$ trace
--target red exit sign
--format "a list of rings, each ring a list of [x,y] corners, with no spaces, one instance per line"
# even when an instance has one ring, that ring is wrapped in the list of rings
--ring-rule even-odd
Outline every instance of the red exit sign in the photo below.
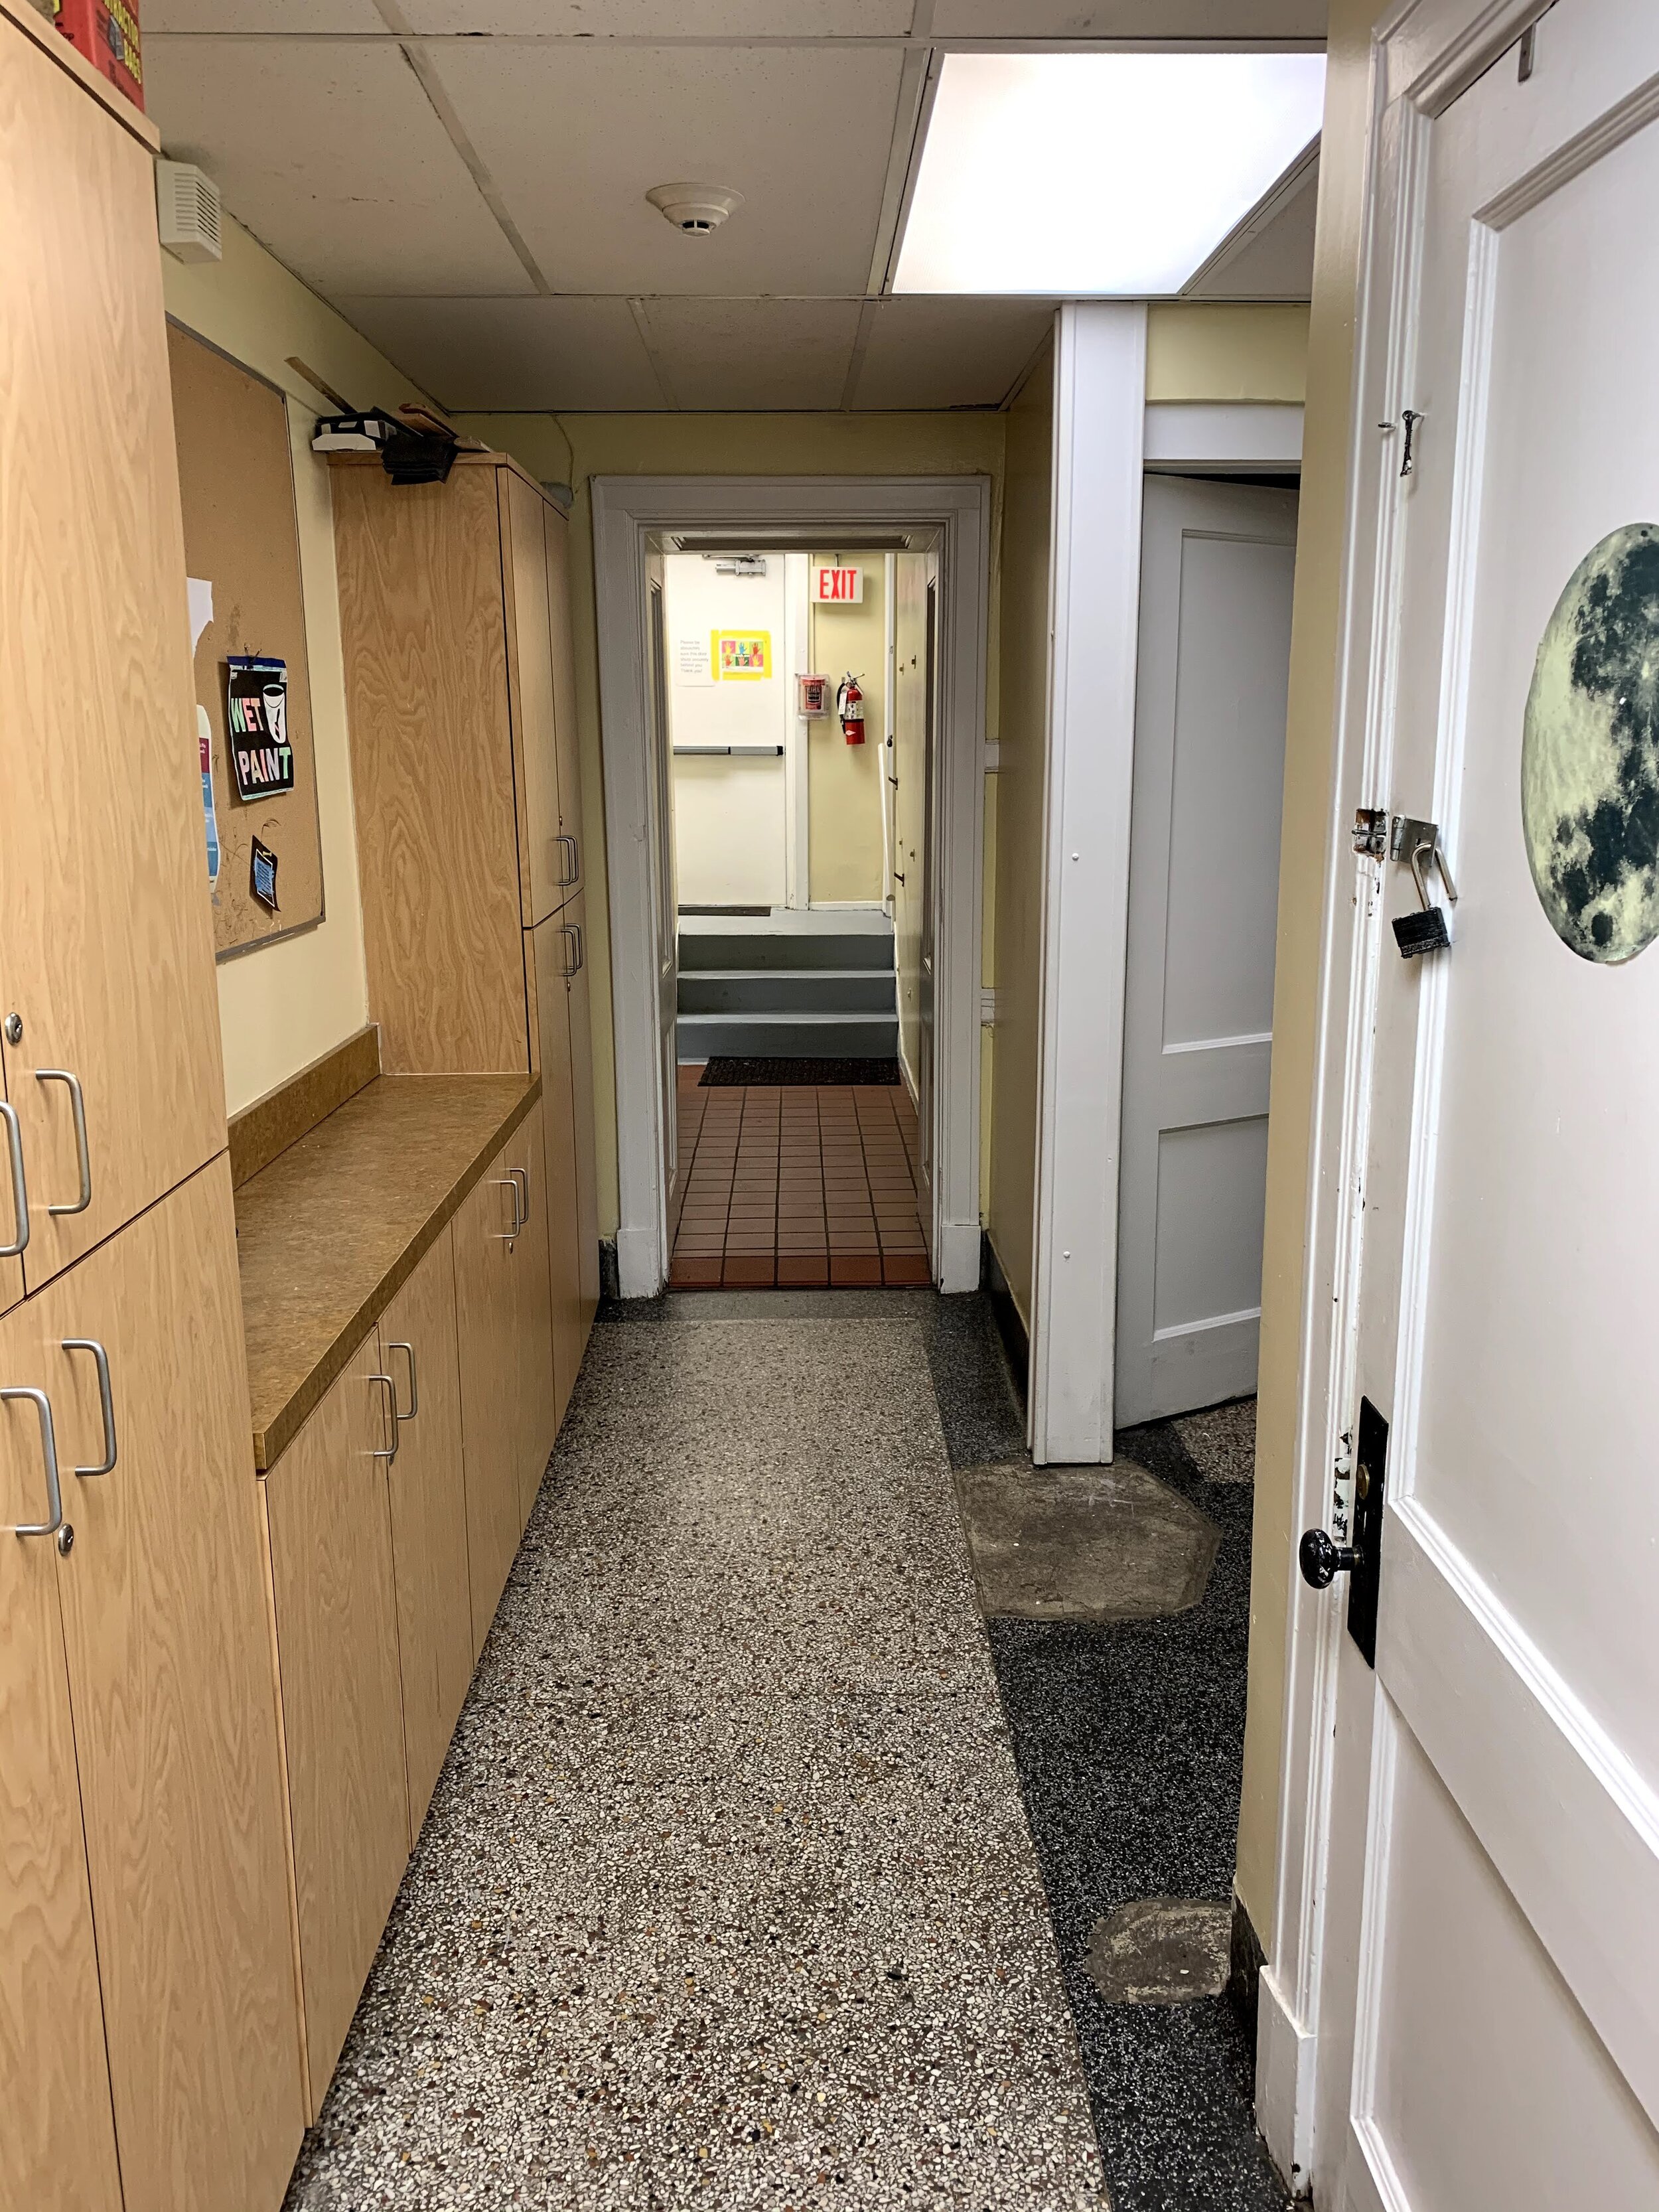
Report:
[[[820,605],[861,605],[863,595],[864,573],[859,565],[835,566],[814,564],[811,571],[813,603]]]

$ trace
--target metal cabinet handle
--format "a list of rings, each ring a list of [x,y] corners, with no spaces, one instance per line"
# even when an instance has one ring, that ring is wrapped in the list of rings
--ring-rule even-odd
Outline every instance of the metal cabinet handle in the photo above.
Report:
[[[414,1346],[407,1341],[395,1340],[388,1343],[387,1351],[404,1351],[407,1361],[410,1403],[407,1413],[398,1412],[393,1394],[393,1412],[395,1420],[399,1423],[416,1419],[419,1409],[416,1359]]]
[[[61,1340],[61,1348],[66,1352],[82,1351],[92,1353],[97,1370],[104,1437],[105,1451],[103,1463],[94,1466],[76,1466],[72,1471],[78,1478],[101,1477],[115,1470],[118,1456],[118,1443],[108,1356],[105,1346],[96,1340]]]
[[[0,1248],[0,1258],[17,1256],[24,1251],[29,1241],[30,1221],[21,1132],[17,1114],[10,1105],[0,1100],[0,1123],[3,1123],[9,1163],[12,1203],[14,1213],[15,1241]]]
[[[88,1211],[92,1200],[92,1183],[84,1098],[80,1081],[73,1073],[65,1069],[34,1070],[37,1081],[43,1083],[62,1082],[70,1091],[76,1143],[79,1178],[79,1195],[76,1203],[48,1205],[46,1211],[51,1215],[75,1215]]]
[[[507,1241],[511,1244],[515,1242],[523,1226],[523,1220],[520,1213],[519,1187],[515,1174],[507,1177],[493,1179],[491,1187],[508,1188],[513,1193],[514,1206],[514,1224],[510,1231],[504,1232],[493,1232],[496,1241]]]
[[[575,958],[575,967],[572,973],[579,973],[585,965],[585,926],[580,923],[574,926],[576,939]]]
[[[560,873],[559,887],[568,887],[579,881],[580,873],[580,848],[577,838],[569,833],[559,833],[555,842],[568,850],[569,872]]]
[[[527,1223],[529,1216],[529,1179],[527,1170],[519,1168],[512,1168],[507,1171],[517,1187],[521,1188],[522,1195],[519,1215],[519,1226],[520,1230]]]
[[[34,1404],[39,1417],[50,1518],[40,1524],[14,1524],[12,1531],[17,1537],[55,1536],[64,1524],[55,1435],[51,1404],[46,1393],[35,1388],[0,1388],[0,1401],[27,1400]]]
[[[397,1457],[399,1443],[395,1382],[390,1374],[377,1372],[365,1378],[371,1384],[383,1385],[386,1392],[390,1415],[391,1443],[389,1448],[374,1449],[371,1457],[386,1460],[389,1468]]]
[[[580,924],[561,923],[560,927],[561,933],[568,941],[570,950],[569,962],[563,970],[564,976],[568,981],[580,972],[585,964],[585,937],[583,926]]]

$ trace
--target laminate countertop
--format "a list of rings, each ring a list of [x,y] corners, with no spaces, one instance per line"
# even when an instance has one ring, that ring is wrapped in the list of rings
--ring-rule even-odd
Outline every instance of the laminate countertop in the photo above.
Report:
[[[540,1077],[507,1075],[382,1075],[367,1085],[238,1188],[234,1198],[256,1466],[263,1473],[273,1464],[349,1361],[372,1323],[412,1273],[500,1149],[541,1096]]]

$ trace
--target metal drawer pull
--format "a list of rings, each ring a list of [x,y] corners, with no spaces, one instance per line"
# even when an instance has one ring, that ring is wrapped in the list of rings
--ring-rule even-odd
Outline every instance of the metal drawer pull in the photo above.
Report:
[[[66,1352],[82,1351],[92,1353],[97,1370],[106,1453],[101,1465],[76,1467],[72,1470],[78,1478],[101,1477],[115,1470],[118,1456],[118,1442],[109,1363],[106,1347],[96,1340],[61,1340],[61,1348]]]
[[[507,1241],[511,1244],[514,1243],[523,1226],[520,1206],[519,1184],[514,1175],[505,1178],[493,1179],[492,1187],[508,1188],[513,1193],[514,1208],[514,1224],[510,1231],[504,1232],[493,1232],[496,1241]]]
[[[76,1203],[48,1205],[47,1213],[54,1216],[78,1214],[88,1210],[92,1201],[92,1183],[84,1098],[80,1081],[71,1071],[35,1070],[36,1080],[41,1083],[63,1082],[70,1091],[76,1143],[79,1178],[79,1195]]]
[[[568,873],[562,872],[559,880],[560,888],[568,887],[579,880],[580,873],[580,848],[576,837],[569,833],[559,833],[555,842],[568,850],[569,866]]]
[[[0,1388],[0,1401],[27,1400],[34,1403],[39,1418],[46,1474],[50,1519],[40,1524],[15,1524],[12,1533],[20,1538],[32,1536],[55,1536],[64,1525],[54,1427],[51,1406],[46,1393],[35,1388]]]
[[[4,1125],[9,1164],[12,1202],[14,1213],[15,1241],[0,1248],[0,1258],[16,1256],[23,1253],[29,1241],[30,1220],[20,1126],[15,1109],[0,1100],[0,1121]]]
[[[390,1431],[392,1440],[389,1449],[374,1449],[371,1455],[374,1458],[386,1460],[389,1467],[396,1459],[399,1443],[395,1382],[390,1374],[377,1372],[367,1376],[368,1382],[384,1386],[386,1392],[391,1417]]]
[[[561,932],[569,944],[569,963],[562,972],[568,981],[580,971],[585,963],[585,940],[583,926],[580,924],[562,923],[560,927]]]
[[[389,1351],[402,1350],[407,1359],[410,1405],[407,1413],[397,1412],[394,1391],[393,1409],[395,1420],[399,1423],[416,1419],[419,1410],[417,1374],[415,1348],[410,1342],[394,1340],[386,1346]]]
[[[518,1168],[512,1168],[507,1171],[516,1185],[522,1188],[522,1201],[519,1218],[520,1230],[527,1223],[529,1215],[529,1181],[527,1170]]]

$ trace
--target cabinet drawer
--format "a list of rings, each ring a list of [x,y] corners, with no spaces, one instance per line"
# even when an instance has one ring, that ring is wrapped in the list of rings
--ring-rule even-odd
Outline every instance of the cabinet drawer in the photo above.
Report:
[[[319,2109],[406,1863],[410,1837],[392,1521],[386,1469],[391,1432],[390,1389],[382,1382],[378,1331],[371,1331],[339,1379],[264,1479],[287,1764],[312,2113]]]

